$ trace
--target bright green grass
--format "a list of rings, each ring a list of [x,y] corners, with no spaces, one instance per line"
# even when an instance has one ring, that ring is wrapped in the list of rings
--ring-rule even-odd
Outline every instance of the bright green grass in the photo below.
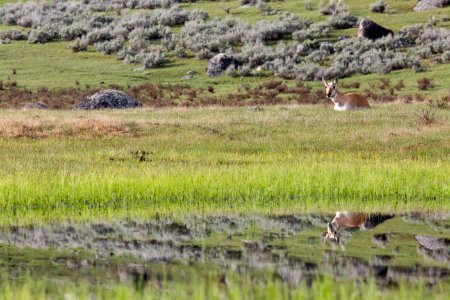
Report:
[[[3,120],[9,118],[31,125],[35,122],[44,122],[41,130],[70,136],[72,129],[64,123],[66,119],[99,119],[106,117],[134,128],[138,137],[93,138],[63,137],[4,139],[0,140],[0,204],[3,223],[85,218],[114,218],[120,216],[153,216],[157,214],[180,216],[187,214],[218,213],[279,213],[332,212],[339,209],[352,209],[389,212],[411,211],[416,210],[440,212],[450,210],[449,192],[450,150],[449,110],[438,110],[437,123],[430,126],[417,125],[417,114],[424,105],[397,105],[377,106],[371,110],[337,114],[329,107],[270,107],[261,112],[251,112],[244,108],[237,109],[163,110],[139,110],[116,112],[24,112],[8,111],[0,113]],[[131,153],[139,150],[150,151],[147,162],[139,162]]]
[[[393,299],[397,300],[446,299],[449,291],[448,285],[441,284],[431,289],[426,288],[424,283],[414,284],[403,282],[395,289],[389,289],[379,290],[374,280],[370,280],[368,283],[342,282],[337,283],[333,280],[327,277],[314,281],[311,287],[289,287],[288,285],[269,278],[255,282],[249,276],[240,279],[233,272],[228,275],[226,284],[221,284],[219,276],[211,275],[203,278],[194,273],[188,282],[158,282],[154,279],[143,288],[136,288],[122,283],[109,286],[90,286],[86,283],[76,284],[68,282],[58,283],[59,288],[55,289],[55,284],[48,281],[25,279],[21,284],[5,282],[0,289],[0,299],[51,299],[112,299],[228,299],[318,299],[323,300],[346,299]]]
[[[140,66],[125,65],[113,56],[106,56],[93,50],[86,53],[74,53],[68,48],[69,42],[56,42],[43,45],[30,45],[26,42],[18,42],[14,41],[8,45],[0,45],[0,81],[15,80],[19,86],[34,89],[44,86],[54,89],[75,86],[78,81],[84,89],[86,84],[93,86],[113,84],[124,86],[147,82],[186,83],[198,87],[214,86],[217,93],[235,92],[241,82],[253,85],[262,80],[269,80],[273,77],[264,79],[256,78],[232,78],[225,76],[214,78],[210,78],[205,75],[206,60],[198,60],[194,58],[179,59],[170,54],[171,63],[164,68],[141,71],[132,71]],[[346,2],[354,14],[364,17],[369,17],[392,29],[397,30],[407,25],[426,22],[432,15],[438,18],[450,14],[450,7],[446,8],[422,12],[411,12],[416,1],[411,0],[393,1],[387,1],[395,12],[391,14],[372,14],[369,10],[369,4],[374,1],[347,0]],[[446,65],[430,65],[427,71],[422,73],[416,73],[411,70],[394,71],[386,76],[395,82],[403,78],[406,88],[400,93],[405,94],[414,94],[418,92],[417,85],[417,80],[427,76],[434,79],[435,88],[424,93],[438,97],[448,94],[448,87],[450,87],[450,68]],[[226,17],[225,7],[232,8],[230,15],[252,23],[262,19],[275,19],[279,16],[264,16],[254,7],[240,8],[239,0],[219,2],[200,1],[190,4],[180,4],[182,8],[191,9],[198,8],[207,11],[211,17]],[[291,12],[317,21],[325,18],[318,13],[318,1],[312,1],[314,5],[314,11],[307,11],[304,7],[305,0],[300,1],[287,0],[280,2],[272,2],[267,5],[283,12]],[[375,74],[371,75],[356,75],[342,81],[347,82],[358,81],[362,83],[361,89],[368,87],[367,83],[385,76]],[[186,81],[180,78],[190,70],[194,70],[198,72],[194,79]],[[356,35],[357,28],[334,32],[333,37],[341,34]],[[450,22],[440,22],[439,26],[450,28]],[[320,82],[309,83],[315,88],[322,88]],[[6,30],[9,26],[0,26],[0,30]],[[17,75],[12,76],[12,69],[17,70]]]

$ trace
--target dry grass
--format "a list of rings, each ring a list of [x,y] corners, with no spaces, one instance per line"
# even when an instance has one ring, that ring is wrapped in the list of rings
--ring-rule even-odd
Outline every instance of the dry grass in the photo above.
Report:
[[[138,136],[139,132],[139,126],[133,122],[128,122],[109,116],[67,116],[60,118],[49,115],[42,117],[38,115],[18,115],[14,114],[10,116],[4,117],[0,120],[0,137],[9,139],[16,138],[34,138],[63,137],[70,137],[86,139],[99,138],[111,138],[121,136]]]

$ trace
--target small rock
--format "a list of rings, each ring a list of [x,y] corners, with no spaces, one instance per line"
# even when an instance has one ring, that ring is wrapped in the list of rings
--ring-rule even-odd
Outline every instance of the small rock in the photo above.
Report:
[[[249,111],[256,112],[264,111],[264,108],[263,108],[259,106],[257,106],[249,108]]]
[[[431,236],[426,236],[418,235],[414,237],[416,238],[416,240],[424,247],[427,249],[432,250],[449,250],[450,248],[450,239],[440,238],[435,237]]]
[[[24,110],[41,109],[48,109],[48,106],[40,102],[30,102],[32,103],[28,103],[25,105],[23,107]]]

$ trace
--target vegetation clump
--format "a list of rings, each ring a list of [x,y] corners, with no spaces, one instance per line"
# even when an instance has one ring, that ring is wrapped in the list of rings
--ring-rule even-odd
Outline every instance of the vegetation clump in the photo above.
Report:
[[[389,9],[387,3],[383,0],[378,0],[370,5],[370,8],[371,12],[376,13],[387,13]]]

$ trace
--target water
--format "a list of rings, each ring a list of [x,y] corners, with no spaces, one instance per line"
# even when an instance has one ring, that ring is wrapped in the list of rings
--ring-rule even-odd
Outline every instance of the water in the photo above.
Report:
[[[276,279],[294,286],[306,283],[310,284],[319,275],[330,275],[336,280],[363,280],[375,278],[379,286],[392,286],[401,280],[424,281],[431,286],[437,283],[450,281],[450,219],[419,215],[399,216],[378,215],[367,228],[341,228],[338,242],[333,239],[324,239],[328,224],[336,216],[330,215],[240,216],[223,216],[188,218],[182,221],[168,219],[138,220],[124,220],[112,223],[56,224],[43,226],[9,227],[0,229],[0,266],[8,275],[9,280],[17,281],[34,276],[56,282],[63,280],[74,282],[80,281],[98,284],[117,283],[135,284],[157,278],[181,282],[187,281],[191,275],[204,276],[213,271],[217,274],[226,274],[232,271],[241,274],[272,274]]]

